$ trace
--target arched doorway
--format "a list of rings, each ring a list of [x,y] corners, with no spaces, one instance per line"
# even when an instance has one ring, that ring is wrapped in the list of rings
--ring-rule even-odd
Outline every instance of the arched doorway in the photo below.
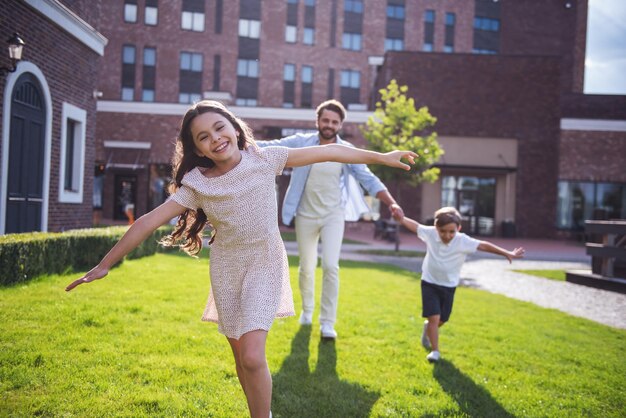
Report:
[[[44,197],[45,137],[46,129],[46,113],[45,100],[41,86],[36,77],[30,73],[22,73],[15,83],[11,98],[10,131],[9,135],[5,230],[6,233],[28,232],[42,230],[42,216]]]

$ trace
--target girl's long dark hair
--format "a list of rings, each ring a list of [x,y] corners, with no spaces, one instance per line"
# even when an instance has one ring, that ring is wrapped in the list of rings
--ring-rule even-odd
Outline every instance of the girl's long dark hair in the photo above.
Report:
[[[247,149],[250,145],[254,145],[253,133],[249,126],[242,120],[238,118],[221,103],[209,100],[203,100],[190,107],[182,119],[175,147],[175,151],[172,160],[172,180],[168,188],[170,194],[174,194],[182,185],[182,180],[185,174],[197,167],[203,167],[210,168],[216,165],[211,159],[197,155],[191,131],[191,123],[198,115],[209,112],[220,114],[230,122],[238,133],[238,146],[240,150]],[[161,240],[161,244],[168,246],[177,246],[194,257],[202,248],[202,233],[207,224],[211,226],[204,211],[199,208],[195,210],[188,209],[180,215],[173,232]],[[215,237],[215,232],[208,244],[212,243]]]

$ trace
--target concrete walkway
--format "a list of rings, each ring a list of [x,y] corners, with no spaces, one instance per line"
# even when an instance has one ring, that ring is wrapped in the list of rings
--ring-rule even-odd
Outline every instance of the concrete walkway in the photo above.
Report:
[[[516,272],[512,270],[532,269],[541,270],[590,269],[590,257],[585,254],[585,249],[582,244],[568,241],[489,238],[496,245],[509,249],[521,246],[526,249],[525,259],[515,261],[511,264],[501,257],[481,252],[469,257],[461,272],[462,280],[461,286],[473,287],[560,311],[620,329],[626,329],[626,295],[571,283],[551,280]],[[411,271],[420,272],[422,257],[402,257],[365,254],[361,251],[374,249],[395,250],[395,244],[373,239],[373,225],[365,223],[347,224],[345,238],[359,243],[345,243],[342,248],[341,259],[392,264]],[[400,250],[418,251],[425,252],[425,246],[415,235],[407,232],[401,233]],[[288,254],[297,255],[297,246],[295,242],[285,242]]]

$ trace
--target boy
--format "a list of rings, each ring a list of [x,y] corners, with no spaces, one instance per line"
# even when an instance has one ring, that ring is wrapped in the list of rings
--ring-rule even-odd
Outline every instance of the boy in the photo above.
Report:
[[[459,232],[461,228],[461,215],[454,207],[443,207],[435,212],[434,226],[427,226],[420,224],[412,219],[398,216],[396,220],[418,236],[426,244],[427,252],[422,267],[421,291],[422,295],[423,317],[427,318],[424,325],[421,341],[425,348],[433,350],[426,356],[429,361],[434,362],[440,360],[438,328],[448,321],[451,313],[455,291],[460,281],[460,270],[468,254],[473,253],[479,250],[504,256],[509,260],[523,257],[525,250],[521,247],[508,251],[489,242],[477,240]]]

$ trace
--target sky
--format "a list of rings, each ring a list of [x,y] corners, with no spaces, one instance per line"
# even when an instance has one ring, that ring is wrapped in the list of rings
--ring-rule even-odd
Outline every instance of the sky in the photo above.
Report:
[[[584,92],[588,94],[619,94],[626,95],[626,0],[589,0],[586,55]]]

